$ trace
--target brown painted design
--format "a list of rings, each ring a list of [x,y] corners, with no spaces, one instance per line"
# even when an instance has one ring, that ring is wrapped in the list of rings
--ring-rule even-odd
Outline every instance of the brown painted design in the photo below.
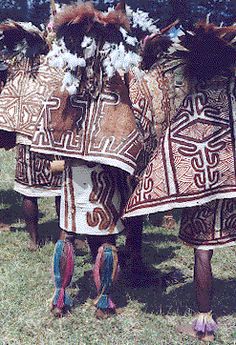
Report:
[[[93,171],[91,175],[92,183],[93,188],[89,199],[91,203],[96,205],[96,203],[103,205],[103,208],[99,207],[95,207],[92,212],[87,212],[87,221],[89,226],[94,227],[98,226],[99,230],[107,230],[111,233],[113,232],[120,215],[118,213],[115,207],[113,202],[113,198],[115,193],[116,185],[115,170],[109,169],[105,170],[105,169],[101,172]]]
[[[62,174],[52,175],[50,167],[50,160],[39,154],[29,151],[29,146],[23,145],[17,145],[16,164],[16,168],[15,181],[23,185],[31,187],[48,187],[57,189],[61,187],[62,181]]]
[[[73,182],[73,175],[72,170],[69,166],[68,172],[68,176],[69,194],[71,198],[71,204],[72,222],[72,231],[76,232],[76,209],[75,198],[75,194]]]
[[[188,209],[183,210],[182,215],[179,237],[185,242],[193,246],[211,246],[228,245],[232,242],[236,242],[236,198],[231,199],[215,200],[200,206],[198,206]]]
[[[190,206],[207,202],[215,199],[236,196],[235,136],[236,130],[234,118],[236,109],[235,94],[235,79],[226,78],[222,77],[196,86],[195,90],[186,97],[172,121],[148,165],[141,181],[130,199],[126,208],[127,215],[143,214],[167,210],[172,208]]]
[[[30,64],[29,60],[25,59],[13,67],[9,78],[0,95],[0,128],[6,130],[18,133],[32,137],[35,130],[35,126],[39,119],[45,103],[55,89],[61,82],[61,74],[59,71],[49,67],[45,57],[40,57],[40,64],[32,68]]]
[[[81,158],[88,161],[93,161],[99,163],[103,163],[119,167],[124,170],[131,172],[135,169],[137,159],[142,147],[142,137],[136,126],[135,118],[132,111],[127,89],[122,79],[118,75],[109,82],[106,82],[97,100],[93,100],[86,92],[73,96],[69,97],[65,94],[62,94],[58,88],[46,103],[33,140],[32,148],[37,151],[49,153],[59,153],[63,156]]]

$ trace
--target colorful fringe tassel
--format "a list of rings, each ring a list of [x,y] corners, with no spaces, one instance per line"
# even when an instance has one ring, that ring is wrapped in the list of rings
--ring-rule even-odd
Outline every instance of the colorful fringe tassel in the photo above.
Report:
[[[212,316],[212,312],[207,312],[209,313],[199,313],[197,317],[193,322],[193,328],[196,332],[200,332],[205,334],[208,333],[214,333],[217,329],[218,328],[217,324],[214,320]]]
[[[69,285],[71,281],[73,275],[74,265],[74,251],[72,243],[65,241],[59,240],[56,244],[54,254],[53,269],[55,285],[55,290],[52,302],[53,307],[56,307],[62,310],[65,306],[69,308],[73,305],[72,300],[65,290]]]
[[[116,307],[109,296],[111,291],[112,283],[116,280],[118,271],[118,258],[117,251],[115,247],[111,245],[105,244],[99,248],[94,268],[93,275],[95,283],[98,293],[95,303],[96,307],[100,309],[115,309]]]

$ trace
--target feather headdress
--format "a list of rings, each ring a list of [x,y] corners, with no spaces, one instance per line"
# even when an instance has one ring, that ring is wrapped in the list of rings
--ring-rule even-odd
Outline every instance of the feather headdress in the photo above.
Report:
[[[47,55],[52,66],[64,69],[65,75],[62,88],[67,89],[70,94],[75,93],[83,81],[83,88],[87,89],[91,95],[96,97],[100,90],[103,78],[112,78],[119,69],[126,73],[132,65],[138,65],[141,59],[135,50],[138,41],[128,33],[130,28],[128,19],[124,11],[124,7],[121,3],[112,11],[105,13],[96,10],[91,3],[82,3],[84,4],[67,6],[55,17],[54,25],[57,35],[57,41],[53,44],[51,52]]]
[[[48,45],[44,36],[42,32],[36,27],[31,23],[18,22],[10,20],[0,24],[0,36],[1,54],[3,54],[8,58],[16,57],[20,58],[25,57],[32,59],[41,54],[47,54],[48,50]]]
[[[171,52],[182,58],[185,64],[185,70],[187,75],[190,79],[205,80],[209,79],[217,75],[232,73],[232,68],[235,68],[236,62],[236,26],[222,27],[218,27],[212,24],[201,22],[196,24],[195,28],[191,31],[185,31],[181,36],[176,38],[174,43],[171,48]]]

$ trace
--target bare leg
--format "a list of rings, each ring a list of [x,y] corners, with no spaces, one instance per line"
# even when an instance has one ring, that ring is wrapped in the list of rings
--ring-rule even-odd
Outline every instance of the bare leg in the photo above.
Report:
[[[195,249],[195,258],[194,275],[195,289],[197,304],[199,312],[205,313],[211,311],[212,307],[213,285],[213,280],[211,264],[211,259],[213,254],[213,250],[203,250]]]
[[[142,215],[137,217],[133,217],[126,220],[126,227],[127,231],[125,247],[127,256],[129,257],[132,262],[140,262],[142,259],[142,241],[143,223],[143,219]]]
[[[64,230],[60,229],[59,223],[60,215],[60,208],[61,198],[62,197],[59,196],[55,197],[55,206],[56,212],[58,219],[58,226],[60,230],[60,234],[59,239],[61,240],[65,240],[66,236],[66,232]]]
[[[90,249],[93,260],[94,261],[95,261],[97,256],[99,247],[104,244],[107,243],[112,245],[115,246],[116,244],[115,236],[114,235],[100,236],[90,235],[85,236],[87,237],[88,244]]]
[[[37,198],[24,196],[22,205],[24,217],[26,225],[26,229],[30,236],[31,240],[29,247],[30,250],[36,250],[39,243],[38,232],[38,207]]]
[[[55,199],[55,203],[56,213],[59,220],[60,214],[60,207],[61,197],[60,196],[56,196]]]
[[[213,280],[211,264],[211,259],[213,254],[213,250],[205,250],[195,249],[194,253],[195,253],[194,280],[197,305],[199,313],[197,317],[194,321],[192,325],[180,325],[177,329],[178,331],[200,339],[207,342],[214,340],[214,334],[217,328],[217,325],[215,321],[212,317],[211,311],[212,307],[213,287]]]

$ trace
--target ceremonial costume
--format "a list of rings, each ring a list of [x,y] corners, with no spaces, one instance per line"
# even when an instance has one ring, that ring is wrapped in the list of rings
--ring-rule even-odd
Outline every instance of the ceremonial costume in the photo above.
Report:
[[[235,124],[234,118],[236,109],[235,96],[235,79],[234,70],[236,61],[235,42],[235,27],[219,28],[209,24],[198,24],[193,32],[182,33],[174,42],[169,51],[174,60],[178,59],[183,66],[185,75],[189,85],[189,93],[183,100],[174,117],[167,128],[166,132],[146,169],[142,179],[128,202],[126,209],[126,217],[184,207],[180,230],[180,238],[189,245],[195,246],[195,276],[197,299],[200,314],[198,320],[193,326],[192,334],[205,340],[212,338],[217,325],[210,314],[212,293],[212,277],[210,261],[213,253],[212,248],[235,245],[236,230],[234,221],[236,213],[235,205],[236,187],[235,152]]]
[[[129,35],[129,21],[119,6],[114,10],[104,14],[98,11],[90,4],[86,4],[67,6],[55,17],[54,24],[58,40],[53,45],[48,57],[50,64],[57,68],[63,68],[65,72],[62,84],[47,101],[33,139],[32,147],[33,151],[48,154],[59,154],[65,158],[65,166],[61,204],[60,224],[67,233],[66,240],[58,242],[55,247],[54,262],[55,292],[52,303],[52,312],[59,317],[72,304],[65,290],[72,278],[73,266],[73,244],[76,234],[86,234],[95,263],[94,280],[99,294],[95,302],[98,317],[115,308],[110,296],[111,287],[118,271],[118,260],[114,235],[122,231],[124,227],[120,219],[127,196],[127,176],[135,171],[139,153],[142,148],[143,139],[136,125],[126,84],[122,76],[131,66],[140,64],[140,57],[135,51],[136,40]]]
[[[38,197],[60,196],[62,179],[62,175],[54,176],[50,169],[50,163],[53,157],[48,157],[30,152],[31,142],[35,127],[40,117],[46,101],[49,96],[61,81],[61,77],[60,73],[48,65],[44,55],[48,52],[48,45],[41,31],[29,23],[19,23],[12,21],[7,21],[0,26],[2,33],[2,42],[9,64],[9,75],[5,85],[0,96],[0,129],[16,135],[16,159],[15,190],[24,196],[23,205],[27,227],[28,229],[28,221],[34,225],[33,238],[33,242],[37,242],[37,220],[38,216],[37,201]],[[32,210],[32,216],[28,215],[30,207]]]
[[[7,130],[1,128],[0,131],[0,148],[10,149],[14,147],[15,146],[16,138],[15,133],[13,133]],[[6,82],[7,78],[8,71],[8,67],[6,63],[5,64],[3,60],[0,60],[0,94]]]

